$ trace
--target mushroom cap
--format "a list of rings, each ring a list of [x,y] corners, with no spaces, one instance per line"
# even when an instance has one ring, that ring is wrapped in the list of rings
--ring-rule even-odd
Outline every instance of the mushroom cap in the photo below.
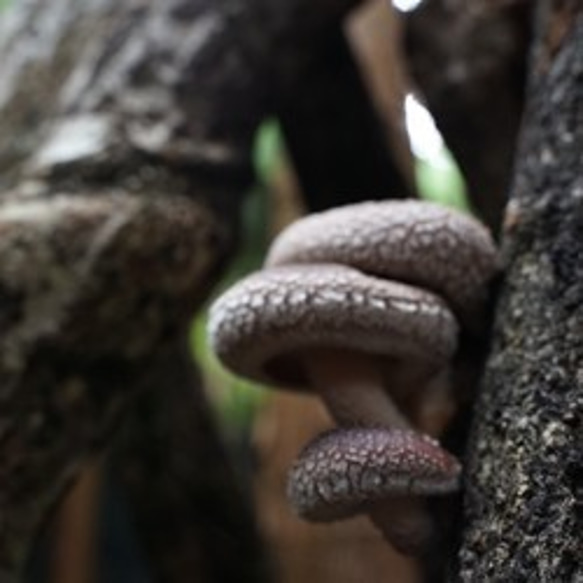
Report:
[[[310,215],[292,224],[274,240],[265,262],[266,266],[300,263],[332,262],[354,267],[366,273],[423,287],[443,296],[463,320],[471,320],[483,310],[487,294],[487,284],[500,267],[495,245],[487,228],[469,216],[437,204],[414,200],[400,201],[392,200],[358,203]]]
[[[264,383],[305,389],[308,383],[301,358],[316,348],[340,348],[396,358],[437,367],[448,361],[456,350],[458,328],[454,317],[443,301],[432,293],[405,285],[368,276],[352,268],[330,264],[314,264],[277,267],[255,273],[234,285],[211,306],[208,329],[210,343],[223,364],[237,374]]]
[[[291,505],[299,516],[311,521],[324,522],[344,519],[368,510],[367,506],[388,498],[415,495],[444,495],[458,490],[461,467],[457,459],[441,447],[438,442],[427,436],[414,431],[382,428],[353,428],[349,429],[335,429],[323,434],[306,446],[294,464],[289,475],[287,492]]]

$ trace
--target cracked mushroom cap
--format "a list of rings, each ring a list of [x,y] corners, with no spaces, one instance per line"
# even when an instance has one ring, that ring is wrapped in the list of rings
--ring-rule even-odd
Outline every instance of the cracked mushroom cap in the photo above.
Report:
[[[462,318],[469,319],[483,310],[487,295],[487,285],[499,268],[496,248],[487,228],[471,217],[443,206],[423,201],[395,201],[364,202],[310,215],[292,224],[275,239],[266,260],[266,266],[296,263],[310,263],[327,262],[344,264],[383,278],[394,279],[423,287],[443,296]]]
[[[237,374],[263,383],[297,388],[306,387],[308,383],[301,357],[318,348],[343,348],[438,367],[450,359],[456,349],[458,328],[454,317],[443,301],[432,293],[405,285],[368,276],[354,269],[338,264],[280,266],[255,273],[236,284],[221,296],[210,308],[208,331],[211,346],[223,364]]]
[[[389,498],[416,495],[444,495],[458,490],[461,468],[459,462],[433,439],[414,431],[378,428],[355,428],[351,429],[334,429],[320,436],[306,446],[290,471],[287,492],[292,506],[299,516],[311,521],[320,522],[340,520],[368,510],[367,506]]]

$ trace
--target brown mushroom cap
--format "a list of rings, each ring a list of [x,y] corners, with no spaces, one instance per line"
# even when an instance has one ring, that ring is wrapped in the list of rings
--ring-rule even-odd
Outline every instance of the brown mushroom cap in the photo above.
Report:
[[[339,520],[363,512],[384,499],[414,495],[444,495],[455,491],[459,488],[460,466],[456,458],[440,447],[437,441],[413,431],[379,428],[332,429],[308,444],[295,462],[288,479],[288,498],[298,515],[309,520],[319,522]]]
[[[497,252],[489,231],[481,224],[469,216],[433,203],[409,200],[359,203],[311,215],[292,224],[275,239],[265,262],[267,266],[297,263],[338,263],[351,266],[370,274],[421,286],[443,296],[461,317],[470,319],[482,310],[487,294],[487,284],[498,269]]]
[[[431,293],[405,285],[365,275],[354,269],[340,265],[322,264],[283,266],[255,273],[233,286],[213,304],[210,311],[208,331],[211,345],[223,364],[237,374],[265,383],[301,388],[308,384],[301,357],[316,348],[343,348],[423,363],[438,367],[448,360],[456,350],[457,326],[455,319],[443,301]]]

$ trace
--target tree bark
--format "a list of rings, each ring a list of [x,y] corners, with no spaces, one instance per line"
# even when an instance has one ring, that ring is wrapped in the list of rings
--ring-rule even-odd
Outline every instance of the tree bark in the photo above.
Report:
[[[0,458],[3,475],[0,500],[4,513],[0,527],[0,560],[9,581],[19,569],[28,546],[44,517],[91,454],[109,443],[114,430],[139,396],[142,409],[179,420],[180,427],[161,417],[151,424],[177,431],[166,436],[168,446],[175,444],[188,417],[178,397],[156,408],[150,378],[172,378],[171,358],[160,358],[161,347],[179,345],[184,336],[184,322],[212,285],[232,246],[241,197],[251,182],[251,145],[258,123],[275,109],[281,92],[310,61],[312,40],[337,23],[356,0],[241,1],[131,0],[32,0],[15,3],[0,24],[3,82],[0,92],[0,135],[11,137],[0,142],[0,227],[11,236],[3,236],[2,265],[8,266],[0,279],[3,301],[4,340],[0,348],[4,406],[0,422]],[[144,443],[140,462],[137,448],[132,449],[132,464],[142,469],[131,481],[141,524],[151,525],[159,508],[187,521],[193,517],[192,506],[179,513],[160,482],[148,483],[143,468],[161,462]],[[179,566],[191,568],[188,556],[205,547],[194,525],[173,522],[174,554],[170,559],[167,543],[147,532],[145,537],[161,577],[177,576]],[[232,504],[242,524],[247,524],[248,548],[253,549],[253,527],[243,505]],[[198,441],[189,438],[183,445],[197,459],[203,458]],[[141,505],[146,493],[161,495],[158,506]],[[221,450],[210,430],[205,432],[209,452]],[[184,465],[168,468],[171,476],[183,476]],[[40,315],[47,316],[40,327],[27,326]],[[217,461],[216,475],[227,475],[223,461]],[[205,494],[221,499],[225,491],[216,489]],[[22,276],[22,285],[15,285],[14,272]],[[166,461],[173,464],[177,457],[168,453]],[[236,563],[240,555],[221,558]],[[183,577],[196,575],[180,570]]]
[[[459,574],[462,581],[583,581],[583,513],[583,279],[583,181],[580,162],[583,149],[583,9],[578,1],[540,0],[537,7],[535,44],[531,59],[527,109],[517,155],[517,164],[504,225],[504,250],[506,273],[497,308],[493,344],[476,406],[472,434],[466,456],[467,462],[465,513],[466,525],[459,555]]]
[[[208,404],[201,393],[200,380],[191,362],[187,345],[166,345],[158,351],[159,364],[154,366],[145,391],[124,425],[113,458],[115,475],[120,476],[128,491],[130,508],[134,511],[137,526],[151,564],[155,581],[172,583],[189,582],[195,577],[200,581],[263,583],[272,580],[271,566],[261,545],[251,508],[249,495],[239,483],[216,428]]]
[[[130,149],[156,156],[170,163],[194,165],[201,175],[219,168],[223,180],[248,168],[250,145],[259,122],[276,108],[281,89],[288,86],[311,59],[312,40],[332,28],[358,0],[323,0],[319,2],[267,0],[211,2],[163,1],[64,0],[50,5],[36,0],[16,5],[3,21],[2,48],[5,56],[4,79],[0,103],[5,113],[0,126],[3,135],[19,136],[3,144],[3,181],[17,173],[35,145],[59,119],[99,113],[100,146],[118,160]],[[123,148],[119,153],[112,146]]]
[[[429,0],[405,17],[405,43],[411,72],[436,120],[437,125],[458,163],[466,181],[470,200],[476,212],[494,232],[498,232],[511,178],[517,137],[524,101],[527,50],[530,42],[530,15],[531,1],[523,0]]]

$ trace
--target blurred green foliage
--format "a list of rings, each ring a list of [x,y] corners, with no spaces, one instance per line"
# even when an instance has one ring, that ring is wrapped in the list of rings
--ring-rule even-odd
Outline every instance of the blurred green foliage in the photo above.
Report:
[[[470,211],[464,180],[456,163],[449,151],[444,147],[437,158],[430,163],[422,159],[415,159],[415,175],[418,191],[422,198],[465,211]]]
[[[236,438],[238,433],[246,433],[250,428],[258,407],[261,405],[266,395],[266,391],[261,387],[233,376],[221,366],[216,357],[210,349],[206,336],[207,313],[204,309],[195,320],[191,329],[191,341],[194,353],[199,364],[207,385],[211,390],[210,400],[216,407],[219,419],[225,434],[230,435]]]

